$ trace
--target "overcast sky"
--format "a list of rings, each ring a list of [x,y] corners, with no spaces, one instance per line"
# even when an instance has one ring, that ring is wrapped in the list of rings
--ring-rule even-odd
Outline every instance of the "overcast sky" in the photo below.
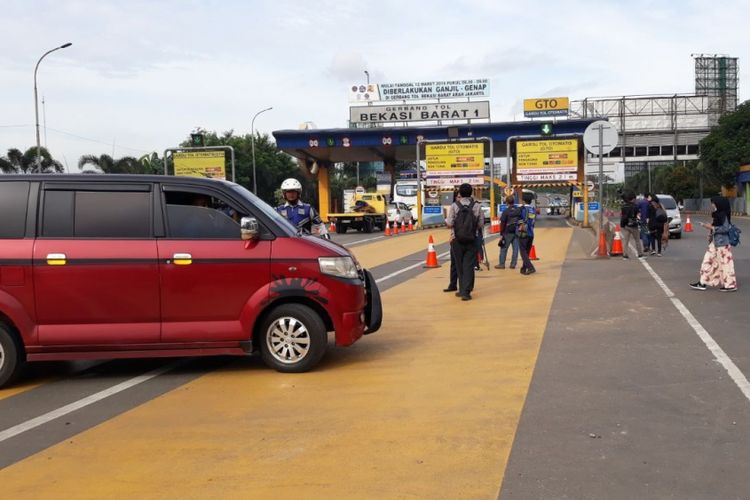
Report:
[[[750,0],[700,1],[627,1],[587,0],[543,2],[488,0],[346,2],[341,0],[293,1],[208,0],[142,1],[0,0],[4,20],[0,29],[0,155],[13,146],[24,150],[34,144],[33,68],[44,51],[69,41],[74,45],[51,54],[41,63],[38,80],[40,97],[46,100],[47,144],[53,155],[73,168],[82,154],[110,154],[135,156],[177,145],[196,127],[223,132],[249,133],[251,117],[266,106],[275,108],[256,119],[256,130],[296,129],[301,122],[312,121],[320,128],[347,126],[349,86],[364,82],[366,69],[374,83],[490,78],[492,121],[520,119],[522,98],[552,96],[588,97],[633,94],[694,92],[694,53],[721,53],[740,58],[740,101],[747,99],[750,82],[750,46],[746,24]]]

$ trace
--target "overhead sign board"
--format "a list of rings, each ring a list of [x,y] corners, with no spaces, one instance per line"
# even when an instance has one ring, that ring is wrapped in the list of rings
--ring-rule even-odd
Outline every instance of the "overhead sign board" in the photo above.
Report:
[[[573,138],[569,139],[529,140],[520,140],[516,142],[513,173],[513,182],[540,182],[573,181],[579,180],[579,176],[582,172],[582,162],[579,156],[579,139]]]
[[[489,101],[477,101],[472,102],[435,103],[431,104],[399,104],[350,107],[350,123],[354,124],[377,123],[409,122],[448,120],[458,120],[485,119],[490,118],[490,110]]]
[[[412,100],[428,100],[477,97],[490,97],[490,84],[489,79],[471,79],[463,80],[393,83],[351,85],[349,89],[349,102],[397,101]]]
[[[471,143],[456,143],[428,144],[425,148],[425,157],[427,172],[427,176],[438,175],[468,175],[481,176],[484,172],[484,143],[473,142]]]
[[[216,179],[226,180],[225,159],[225,151],[193,151],[191,152],[176,152],[173,154],[174,172],[176,176],[206,177]]]
[[[569,108],[569,97],[549,97],[547,98],[524,99],[524,117],[530,117],[568,116]]]

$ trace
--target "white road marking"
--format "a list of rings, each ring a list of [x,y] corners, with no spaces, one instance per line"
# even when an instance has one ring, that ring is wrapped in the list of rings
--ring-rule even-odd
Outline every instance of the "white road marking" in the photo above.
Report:
[[[4,441],[66,415],[114,395],[159,376],[173,369],[186,362],[186,360],[181,360],[162,367],[125,381],[69,404],[32,419],[26,421],[0,432],[0,442]]]
[[[644,259],[640,262],[664,292],[678,311],[683,317],[713,355],[715,360],[727,371],[730,377],[738,387],[745,397],[750,401],[750,382],[747,378],[737,366],[695,317],[687,308],[675,295],[662,279]],[[631,244],[635,247],[631,240]]]
[[[372,241],[379,240],[385,238],[385,236],[380,236],[376,237],[366,239],[342,244],[342,246],[347,247],[356,245]]]
[[[417,268],[424,265],[424,262],[420,262],[407,267],[375,280],[377,284],[378,283],[390,279],[410,270]],[[437,255],[437,258],[440,259],[444,258],[450,255],[450,251]]]

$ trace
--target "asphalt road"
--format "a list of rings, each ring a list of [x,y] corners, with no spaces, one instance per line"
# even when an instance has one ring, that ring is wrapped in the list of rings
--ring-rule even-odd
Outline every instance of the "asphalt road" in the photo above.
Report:
[[[749,498],[746,478],[750,468],[750,386],[742,387],[742,376],[750,376],[750,245],[734,248],[739,292],[694,291],[687,286],[695,280],[706,245],[705,230],[696,226],[696,231],[671,242],[661,258],[649,257],[646,262],[667,289],[662,288],[643,263],[615,258],[595,261],[583,259],[572,244],[566,261],[505,477],[501,498],[631,499],[636,498]],[[733,380],[711,341],[698,337],[701,326],[740,372],[740,382]],[[746,236],[750,231],[749,220],[736,220]],[[691,219],[695,224],[706,216]]]

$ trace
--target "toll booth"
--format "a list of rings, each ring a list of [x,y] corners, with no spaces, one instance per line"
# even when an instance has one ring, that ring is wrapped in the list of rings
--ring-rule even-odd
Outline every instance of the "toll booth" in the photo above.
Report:
[[[400,161],[417,161],[417,144],[425,141],[438,142],[467,141],[485,139],[484,157],[494,166],[494,158],[504,158],[508,156],[507,141],[514,137],[539,137],[543,124],[546,128],[544,132],[548,136],[577,134],[582,135],[588,125],[595,120],[585,119],[581,120],[560,120],[550,126],[549,122],[531,121],[489,123],[450,126],[357,128],[330,129],[282,130],[272,132],[278,148],[297,159],[303,175],[317,176],[319,188],[320,212],[322,218],[327,221],[330,210],[329,169],[336,162],[355,162],[382,161],[393,185],[395,178],[395,164]],[[496,184],[504,186],[504,179],[496,179]],[[489,139],[493,145],[490,156]],[[421,158],[425,158],[422,150]]]

